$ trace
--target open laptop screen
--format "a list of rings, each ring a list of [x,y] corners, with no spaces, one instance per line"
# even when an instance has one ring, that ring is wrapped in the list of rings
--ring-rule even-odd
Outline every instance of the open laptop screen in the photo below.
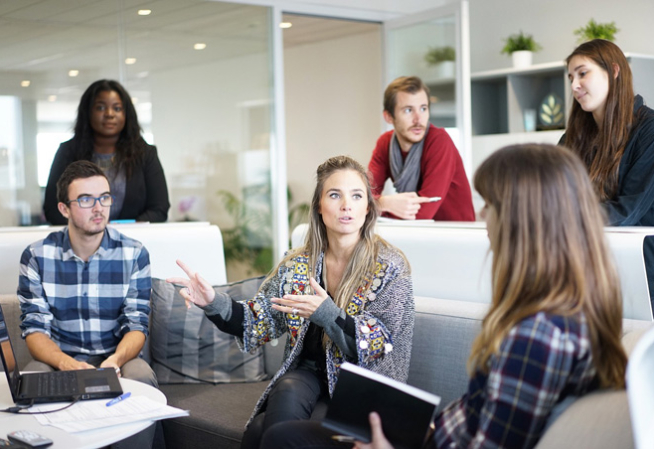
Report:
[[[19,379],[19,370],[17,365],[14,351],[9,336],[1,306],[0,307],[0,357],[4,366],[4,370],[7,378],[13,399],[16,400],[17,390]]]

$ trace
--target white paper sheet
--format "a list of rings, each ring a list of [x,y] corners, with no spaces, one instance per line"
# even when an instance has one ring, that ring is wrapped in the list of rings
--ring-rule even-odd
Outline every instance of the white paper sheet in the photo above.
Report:
[[[156,420],[184,416],[188,416],[189,412],[184,410],[158,403],[144,396],[132,396],[110,407],[106,406],[107,400],[82,401],[75,404],[69,408],[58,412],[34,415],[40,424],[54,426],[68,432],[78,432],[146,420]],[[49,404],[30,407],[31,412],[46,411],[60,408],[62,404]]]

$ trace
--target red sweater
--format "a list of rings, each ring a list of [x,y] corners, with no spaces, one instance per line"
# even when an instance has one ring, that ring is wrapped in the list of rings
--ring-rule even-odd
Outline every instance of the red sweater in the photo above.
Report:
[[[433,219],[439,221],[475,221],[475,215],[470,187],[459,152],[445,130],[431,125],[424,144],[420,167],[421,173],[419,181],[417,194],[422,197],[442,197],[440,201],[422,204],[415,219]],[[378,140],[368,167],[370,181],[373,188],[373,193],[376,197],[380,196],[386,179],[392,179],[389,158],[389,146],[393,131],[388,131],[380,136]]]

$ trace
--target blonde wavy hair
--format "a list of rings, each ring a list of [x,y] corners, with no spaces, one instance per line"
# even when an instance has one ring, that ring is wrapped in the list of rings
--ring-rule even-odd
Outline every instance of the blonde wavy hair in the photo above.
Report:
[[[620,341],[622,329],[622,299],[619,279],[606,243],[603,228],[605,218],[583,164],[572,152],[562,147],[540,144],[526,144],[506,147],[497,151],[481,164],[474,177],[474,186],[486,202],[489,212],[494,215],[494,226],[489,227],[492,256],[492,300],[490,309],[483,321],[481,332],[474,342],[468,365],[470,373],[477,369],[487,373],[489,357],[498,352],[503,339],[518,322],[541,311],[567,316],[581,312],[586,316],[592,347],[593,360],[602,386],[623,388],[627,358]]]
[[[315,277],[314,268],[321,254],[329,249],[329,242],[327,236],[327,230],[320,213],[320,205],[325,183],[330,176],[337,172],[345,170],[353,171],[359,175],[365,186],[367,205],[368,211],[360,231],[360,238],[349,261],[340,284],[336,290],[331,292],[335,305],[344,309],[362,283],[364,278],[374,272],[378,255],[379,245],[390,246],[385,240],[375,234],[375,224],[380,212],[372,193],[371,187],[365,168],[353,159],[347,156],[336,156],[325,161],[317,169],[317,181],[311,204],[309,218],[309,226],[304,245],[289,252],[280,264],[280,266],[300,254],[307,254],[309,258],[310,275]],[[274,270],[268,277],[275,276],[278,270]]]

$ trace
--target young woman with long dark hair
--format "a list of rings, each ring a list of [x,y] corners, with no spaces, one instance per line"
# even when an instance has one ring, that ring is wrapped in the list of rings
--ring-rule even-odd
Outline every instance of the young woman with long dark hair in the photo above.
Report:
[[[607,212],[609,226],[654,226],[654,110],[646,106],[642,97],[634,94],[632,74],[628,61],[618,46],[606,40],[596,39],[579,45],[566,59],[572,92],[574,99],[565,135],[560,142],[578,154],[586,166],[595,189]],[[654,239],[647,237],[645,241],[644,254],[650,291],[650,298],[654,300]]]
[[[68,222],[59,212],[56,195],[56,183],[67,166],[72,162],[79,160],[89,160],[100,166],[108,177],[114,200],[109,219],[132,219],[138,221],[161,222],[166,221],[170,205],[165,175],[157,154],[156,147],[147,144],[141,135],[141,130],[135,109],[130,96],[121,84],[112,80],[99,80],[90,85],[81,97],[73,138],[61,144],[54,158],[45,192],[44,209],[46,220],[51,224],[62,225]]]

